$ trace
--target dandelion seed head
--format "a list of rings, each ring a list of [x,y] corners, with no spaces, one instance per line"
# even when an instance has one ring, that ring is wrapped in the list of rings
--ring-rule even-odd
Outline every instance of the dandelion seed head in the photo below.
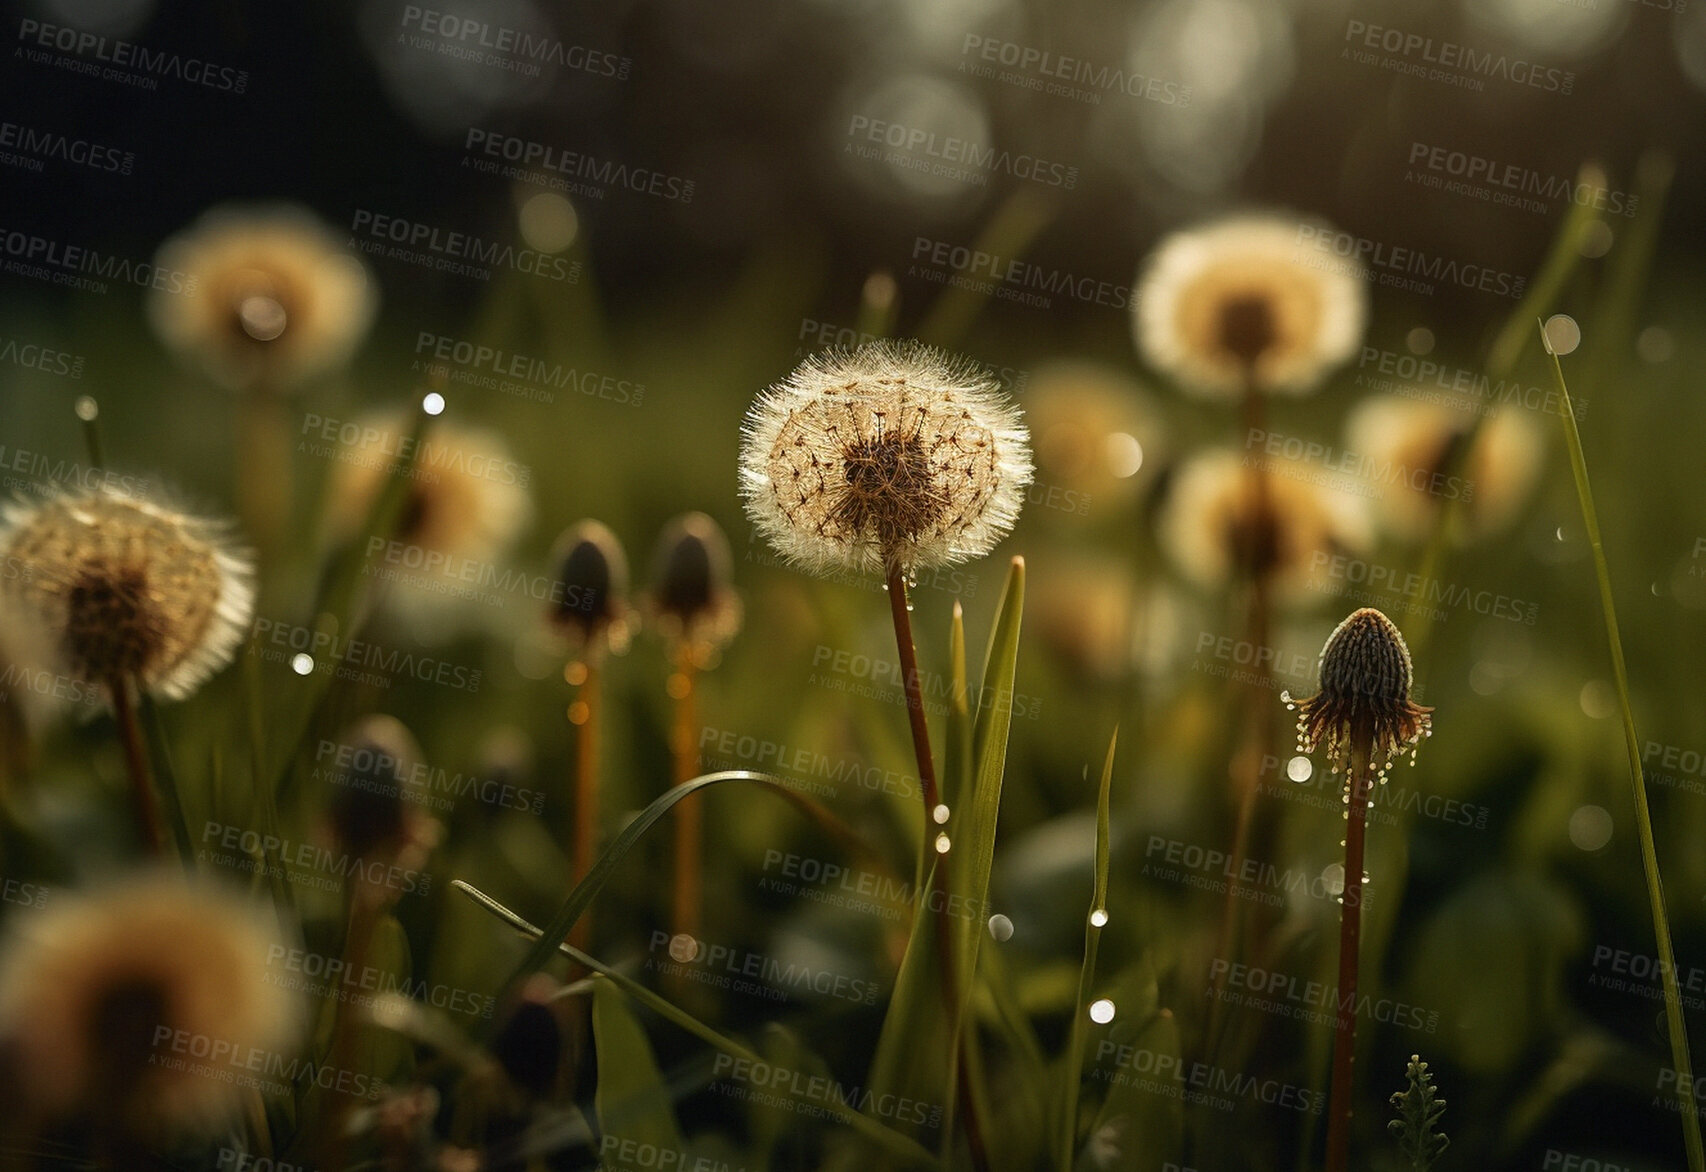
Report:
[[[152,694],[173,699],[185,697],[230,661],[250,625],[253,604],[252,567],[249,557],[229,544],[229,526],[186,515],[109,487],[94,491],[60,493],[38,503],[12,503],[0,519],[0,553],[22,572],[0,583],[4,600],[3,635],[23,660],[41,663],[86,683],[105,687],[120,678],[133,678]]]
[[[123,887],[94,895],[56,895],[51,908],[16,922],[0,963],[0,1039],[28,1075],[15,1090],[34,1112],[54,1121],[85,1113],[97,1114],[137,1134],[211,1133],[234,1116],[243,1098],[240,1085],[210,1077],[196,1064],[173,1065],[170,1038],[212,1039],[241,1053],[289,1054],[301,1030],[296,998],[268,979],[267,957],[283,955],[283,946],[269,920],[225,893],[166,876],[132,877]]]
[[[1231,399],[1247,386],[1264,393],[1304,394],[1314,389],[1329,371],[1349,358],[1362,337],[1367,311],[1361,262],[1332,256],[1324,267],[1311,264],[1312,254],[1300,241],[1301,222],[1274,215],[1238,216],[1171,235],[1155,250],[1140,278],[1134,321],[1138,344],[1150,363],[1189,391],[1207,398]]]
[[[1400,632],[1381,611],[1363,607],[1347,617],[1328,637],[1320,657],[1320,688],[1314,696],[1295,702],[1285,695],[1286,702],[1298,712],[1298,751],[1308,753],[1324,746],[1335,773],[1347,772],[1353,754],[1363,755],[1378,780],[1383,781],[1393,759],[1408,752],[1413,758],[1420,741],[1431,733],[1431,708],[1414,704],[1408,696],[1414,679],[1409,652]]]
[[[808,359],[785,380],[762,393],[748,414],[743,431],[741,486],[753,524],[786,559],[815,574],[847,570],[905,574],[955,564],[987,554],[1016,522],[1032,472],[1029,439],[1019,411],[1002,396],[993,378],[978,368],[918,344],[878,342],[852,352],[834,351]]]
[[[182,289],[153,291],[147,306],[156,331],[171,350],[201,366],[215,381],[237,390],[261,385],[280,391],[346,363],[370,326],[376,306],[375,286],[362,263],[346,251],[330,229],[303,207],[288,206],[265,208],[218,207],[163,245],[156,260],[160,268],[186,274]]]
[[[1482,538],[1507,528],[1527,501],[1538,478],[1545,447],[1535,424],[1520,411],[1506,410],[1482,422],[1469,439],[1475,420],[1463,410],[1399,395],[1379,395],[1363,400],[1346,419],[1346,447],[1366,457],[1369,467],[1405,469],[1410,475],[1388,479],[1372,508],[1381,526],[1405,540],[1420,541],[1432,533],[1447,495],[1455,496],[1462,538]],[[1442,476],[1452,445],[1468,443],[1452,482]]]
[[[1230,450],[1200,452],[1181,466],[1161,506],[1157,524],[1161,544],[1184,575],[1199,587],[1218,588],[1230,581],[1237,570],[1247,577],[1259,574],[1268,579],[1283,602],[1309,596],[1321,583],[1332,557],[1371,545],[1371,527],[1363,498],[1328,490],[1308,479],[1312,470],[1299,466],[1296,475],[1287,475],[1288,461],[1273,460],[1263,505],[1253,503],[1248,483],[1250,469]]]

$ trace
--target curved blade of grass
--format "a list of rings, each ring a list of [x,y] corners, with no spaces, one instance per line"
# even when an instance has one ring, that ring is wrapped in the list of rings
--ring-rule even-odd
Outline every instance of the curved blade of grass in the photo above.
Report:
[[[1690,1092],[1694,1083],[1676,973],[1675,962],[1641,761],[1641,748],[1634,722],[1627,671],[1617,622],[1609,570],[1593,500],[1583,447],[1560,361],[1546,341],[1542,322],[1541,341],[1550,356],[1554,377],[1565,407],[1562,415],[1574,479],[1585,528],[1592,552],[1625,738],[1643,866],[1655,931],[1673,1065],[1677,1073],[1676,1092],[1683,1121],[1685,1145],[1690,1172],[1706,1172],[1706,1149],[1703,1145],[1699,1120]]]
[[[1099,939],[1105,918],[1108,886],[1111,782],[1118,733],[1117,726],[1108,748],[1100,783],[1096,823],[1095,867],[1091,908],[1086,920],[1084,957],[1074,1009],[1067,1054],[1059,1139],[1059,1172],[1071,1172],[1076,1148],[1079,1087],[1081,1082],[1088,1002],[1094,978]]]
[[[764,1066],[764,1058],[748,1047],[712,1028],[650,989],[586,953],[565,944],[557,944],[556,951],[611,982],[632,999],[726,1054],[749,1061],[756,1069]],[[905,1167],[937,1167],[937,1161],[926,1149],[842,1103],[835,1095],[821,1103],[809,1100],[880,1146],[906,1160]],[[545,940],[542,930],[485,893],[462,880],[453,880],[450,886],[517,931],[536,940]],[[785,1093],[808,1102],[785,1082],[763,1089]]]
[[[574,887],[535,943],[503,984],[499,997],[500,1002],[508,1000],[528,977],[548,963],[557,951],[557,944],[565,938],[618,865],[650,827],[683,798],[707,788],[730,782],[750,782],[780,795],[823,825],[833,828],[841,826],[840,821],[812,799],[796,792],[781,778],[753,771],[731,770],[707,774],[669,789],[632,818],[595,862],[585,877]]]
[[[682,1153],[685,1149],[671,1106],[672,1098],[645,1033],[611,981],[600,977],[593,980],[592,1026],[596,1053],[597,1082],[593,1100],[602,1134],[654,1145],[662,1152]]]

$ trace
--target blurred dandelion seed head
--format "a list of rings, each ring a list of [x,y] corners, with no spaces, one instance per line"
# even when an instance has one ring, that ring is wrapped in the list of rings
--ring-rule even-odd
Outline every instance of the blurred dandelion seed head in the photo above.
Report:
[[[1189,392],[1211,399],[1233,399],[1249,384],[1254,391],[1299,395],[1313,390],[1329,371],[1352,356],[1362,336],[1367,315],[1367,300],[1359,262],[1334,256],[1325,268],[1312,265],[1299,239],[1301,222],[1265,215],[1236,217],[1172,235],[1155,250],[1140,277],[1134,319],[1137,343],[1149,362]]]
[[[99,895],[57,896],[52,908],[18,923],[0,967],[0,1034],[29,1075],[16,1089],[33,1110],[50,1119],[88,1112],[125,1128],[167,1134],[192,1130],[210,1133],[232,1117],[242,1101],[241,1083],[210,1076],[196,1062],[172,1063],[174,1040],[193,1040],[199,1054],[211,1042],[236,1054],[285,1053],[295,1045],[301,1019],[296,998],[268,980],[267,960],[285,949],[268,920],[225,893],[170,877],[130,877],[125,886]]]
[[[1181,467],[1161,507],[1157,523],[1161,545],[1188,579],[1201,587],[1223,587],[1238,568],[1248,575],[1261,574],[1271,580],[1281,601],[1294,602],[1308,596],[1333,556],[1371,546],[1370,524],[1362,498],[1328,490],[1308,479],[1312,470],[1301,466],[1288,475],[1289,461],[1266,461],[1276,473],[1269,478],[1265,507],[1257,508],[1248,490],[1248,470],[1236,453],[1219,449],[1194,456]]]
[[[654,578],[646,603],[651,621],[670,639],[682,642],[702,666],[738,632],[742,617],[742,605],[732,586],[732,555],[726,535],[710,516],[694,511],[671,520],[660,535],[654,559]]]
[[[13,503],[0,520],[0,553],[22,571],[0,583],[0,634],[18,658],[49,665],[85,683],[104,686],[121,677],[133,677],[153,695],[182,699],[230,661],[250,625],[253,605],[252,565],[248,556],[229,545],[227,526],[180,513],[108,487],[97,491],[59,494],[38,503]]]
[[[1369,772],[1382,779],[1393,759],[1407,751],[1413,756],[1420,740],[1431,734],[1431,708],[1414,704],[1408,697],[1414,676],[1407,645],[1396,627],[1379,609],[1361,608],[1349,615],[1330,635],[1321,654],[1319,691],[1313,696],[1296,702],[1285,692],[1281,698],[1298,712],[1298,751],[1311,753],[1324,744],[1335,773],[1347,771],[1353,753],[1365,755]]]
[[[763,392],[746,416],[741,457],[741,486],[753,524],[785,558],[812,573],[915,571],[957,564],[987,554],[1016,522],[1032,472],[1029,437],[1018,409],[1005,399],[993,378],[977,367],[919,344],[878,342],[850,353],[834,351],[808,359],[787,379]]]
[[[1503,410],[1481,424],[1459,466],[1456,483],[1435,476],[1443,472],[1449,448],[1475,424],[1472,416],[1454,408],[1397,395],[1380,395],[1361,401],[1346,421],[1347,447],[1366,459],[1370,468],[1384,472],[1383,489],[1373,510],[1382,526],[1405,540],[1421,541],[1432,532],[1444,499],[1457,500],[1462,538],[1482,538],[1506,528],[1529,498],[1539,473],[1545,447],[1535,424],[1518,410]]]
[[[179,356],[199,365],[216,381],[235,390],[259,386],[281,391],[345,364],[369,329],[376,307],[376,287],[362,263],[343,249],[337,237],[311,213],[297,206],[268,208],[215,208],[160,248],[158,266],[188,274],[194,285],[180,292],[154,291],[147,302],[151,320],[162,341]]]

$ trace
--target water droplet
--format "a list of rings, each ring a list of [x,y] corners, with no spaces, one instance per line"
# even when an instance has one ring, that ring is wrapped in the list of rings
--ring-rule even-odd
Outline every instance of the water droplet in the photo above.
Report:
[[[1292,782],[1303,783],[1309,781],[1313,774],[1313,765],[1307,756],[1299,755],[1293,757],[1287,764],[1287,775]]]
[[[1088,1010],[1091,1020],[1099,1024],[1105,1024],[1115,1019],[1116,1007],[1113,1001],[1103,998],[1092,1003]]]
[[[1589,223],[1584,231],[1579,250],[1582,256],[1590,259],[1604,256],[1612,246],[1615,236],[1611,227],[1603,221],[1596,220]]]
[[[428,415],[435,416],[439,415],[445,410],[446,402],[442,394],[435,391],[425,395],[422,400],[422,408]]]
[[[949,806],[945,804],[937,804],[933,811],[932,815],[934,822],[939,825],[945,825],[949,820],[951,812]]]
[[[987,924],[988,930],[992,938],[999,942],[1005,942],[1013,936],[1014,926],[1009,917],[998,913],[990,917]]]
[[[1105,909],[1097,908],[1090,913],[1089,920],[1091,925],[1098,928],[1106,926],[1109,921],[1109,916]]]
[[[74,410],[79,419],[85,422],[92,422],[99,416],[99,404],[92,396],[82,395],[77,398],[74,404]]]
[[[315,667],[315,660],[307,653],[298,653],[291,659],[291,667],[298,675],[306,676],[312,673]]]
[[[945,832],[937,835],[935,842],[935,849],[940,854],[946,854],[951,848],[951,842],[949,837]]]
[[[1568,825],[1568,832],[1572,844],[1585,852],[1596,852],[1606,846],[1613,834],[1614,822],[1608,811],[1601,806],[1589,804],[1578,807],[1571,815]]]
[[[682,963],[690,962],[698,956],[700,951],[700,944],[696,939],[684,932],[671,937],[668,946],[669,953],[672,959]]]
[[[1545,322],[1544,335],[1548,349],[1551,353],[1561,356],[1574,352],[1582,340],[1580,328],[1574,319],[1566,314],[1555,314]]]

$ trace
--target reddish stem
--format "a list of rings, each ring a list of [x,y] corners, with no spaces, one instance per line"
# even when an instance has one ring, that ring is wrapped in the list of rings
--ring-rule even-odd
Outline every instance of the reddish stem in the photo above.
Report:
[[[1350,797],[1347,812],[1345,874],[1340,923],[1336,1028],[1330,1089],[1326,1172],[1345,1172],[1347,1165],[1355,1054],[1357,997],[1366,826],[1368,805],[1374,782],[1366,753],[1358,749],[1352,756],[1349,781]]]
[[[163,853],[164,836],[161,829],[158,805],[154,792],[130,681],[122,674],[114,677],[109,683],[115,718],[124,752],[131,785],[135,817],[149,855],[158,859]]]

